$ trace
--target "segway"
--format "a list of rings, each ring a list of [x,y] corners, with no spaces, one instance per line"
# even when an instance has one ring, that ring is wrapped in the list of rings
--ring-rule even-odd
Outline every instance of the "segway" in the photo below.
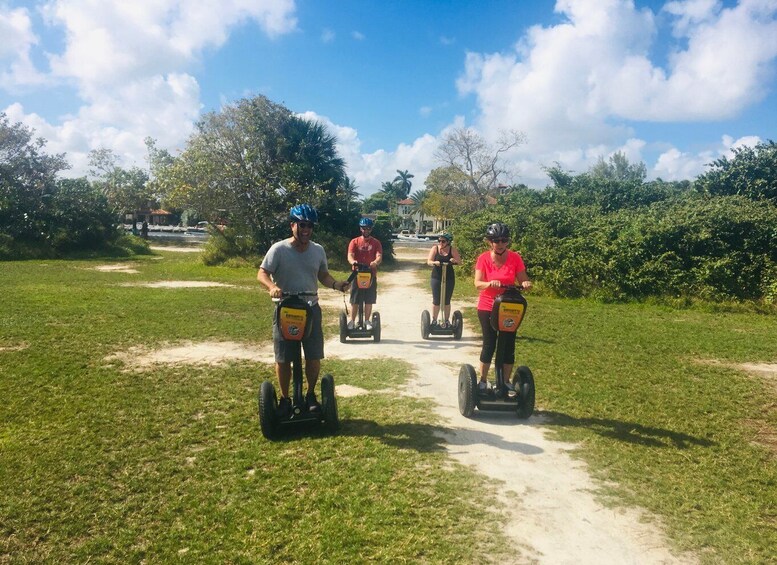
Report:
[[[316,293],[302,292],[299,293],[284,293],[275,310],[276,321],[284,341],[292,346],[292,383],[293,387],[290,414],[282,416],[278,414],[278,402],[274,385],[269,381],[265,381],[261,384],[259,392],[259,417],[262,434],[268,439],[275,439],[284,427],[305,423],[322,423],[327,431],[334,433],[339,427],[334,378],[331,374],[325,374],[321,380],[321,411],[312,412],[308,409],[303,393],[302,340],[312,329],[312,308],[301,296],[315,296]]]
[[[473,415],[475,408],[482,410],[515,411],[518,418],[527,419],[533,414],[535,402],[535,385],[533,376],[528,366],[517,366],[510,384],[506,383],[503,371],[505,340],[515,339],[515,335],[523,319],[527,304],[526,300],[515,286],[506,286],[507,290],[495,299],[490,318],[491,325],[497,332],[497,342],[495,356],[496,386],[480,390],[478,386],[478,376],[473,366],[468,364],[461,366],[458,382],[458,400],[460,413],[468,418]]]
[[[457,310],[452,313],[452,321],[449,325],[445,326],[437,320],[434,320],[435,324],[432,324],[431,315],[427,310],[423,310],[421,317],[421,334],[423,339],[426,340],[431,336],[452,337],[456,340],[460,340],[462,336],[463,326],[463,318],[461,312]],[[438,315],[442,314],[442,319],[444,322],[444,313],[447,285],[447,265],[450,261],[450,255],[441,261],[441,276],[440,299],[441,304]]]
[[[358,317],[355,325],[353,329],[347,328],[348,320],[347,305],[345,311],[340,313],[339,323],[340,327],[340,343],[346,343],[347,338],[372,338],[376,343],[380,341],[381,333],[380,316],[378,312],[373,312],[371,318],[372,329],[367,329],[364,317],[365,293],[371,286],[373,282],[373,274],[370,266],[366,264],[356,263],[352,272],[346,282],[352,283],[355,279],[357,287],[356,298],[357,302],[353,307],[358,308]]]

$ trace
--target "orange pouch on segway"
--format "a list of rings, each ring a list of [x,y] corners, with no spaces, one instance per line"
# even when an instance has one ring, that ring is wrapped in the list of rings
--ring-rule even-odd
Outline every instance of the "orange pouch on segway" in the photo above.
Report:
[[[500,332],[507,332],[512,333],[516,332],[522,321],[525,309],[524,304],[511,302],[502,302],[499,306],[497,318],[497,330]]]
[[[307,319],[309,313],[307,309],[297,307],[280,305],[278,315],[278,325],[284,340],[293,341],[300,341],[303,339],[307,323]]]
[[[366,289],[370,288],[372,280],[372,273],[369,271],[361,271],[357,273],[356,281],[357,283],[357,288],[362,289]]]

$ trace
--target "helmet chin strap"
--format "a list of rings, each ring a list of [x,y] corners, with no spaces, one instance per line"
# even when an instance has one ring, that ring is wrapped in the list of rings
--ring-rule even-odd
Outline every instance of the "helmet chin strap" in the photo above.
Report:
[[[499,256],[503,255],[507,250],[506,248],[501,252],[495,251],[493,252]]]

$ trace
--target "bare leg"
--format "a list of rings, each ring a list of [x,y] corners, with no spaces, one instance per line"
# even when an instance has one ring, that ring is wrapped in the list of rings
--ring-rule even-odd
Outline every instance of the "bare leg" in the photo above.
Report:
[[[481,362],[480,365],[480,381],[483,382],[487,383],[488,371],[489,373],[490,367],[490,363],[485,363]]]
[[[513,364],[503,364],[503,376],[505,384],[510,384],[512,376]]]
[[[291,363],[276,363],[276,374],[278,378],[280,389],[281,397],[289,398],[289,390],[291,378]]]
[[[437,320],[440,308],[439,305],[433,305],[432,308],[432,314],[431,318],[433,322]]]
[[[319,376],[321,364],[320,360],[305,360],[305,372],[307,383],[307,392],[314,392]]]
[[[449,303],[445,305],[444,310],[444,317],[446,322],[448,322],[450,319],[450,311],[451,307]]]
[[[371,304],[365,304],[364,307],[365,322],[370,321],[373,305]]]

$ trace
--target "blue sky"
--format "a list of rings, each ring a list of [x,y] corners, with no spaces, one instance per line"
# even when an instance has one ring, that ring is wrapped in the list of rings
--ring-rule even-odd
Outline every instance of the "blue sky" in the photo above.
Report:
[[[0,111],[32,127],[47,140],[49,152],[66,152],[74,175],[85,174],[90,149],[112,148],[126,166],[145,165],[144,137],[149,136],[174,154],[183,147],[199,116],[243,97],[261,94],[305,116],[323,122],[338,139],[340,151],[363,196],[373,193],[400,168],[415,174],[413,189],[421,189],[428,172],[440,164],[433,156],[440,139],[453,127],[471,127],[491,142],[505,129],[523,132],[527,141],[505,157],[511,180],[541,189],[550,182],[542,168],[556,163],[576,173],[620,150],[633,161],[645,161],[650,177],[671,180],[693,179],[712,161],[738,146],[776,138],[777,124],[777,0],[718,1],[562,0],[555,1],[219,0],[64,0],[36,1],[0,0]]]

